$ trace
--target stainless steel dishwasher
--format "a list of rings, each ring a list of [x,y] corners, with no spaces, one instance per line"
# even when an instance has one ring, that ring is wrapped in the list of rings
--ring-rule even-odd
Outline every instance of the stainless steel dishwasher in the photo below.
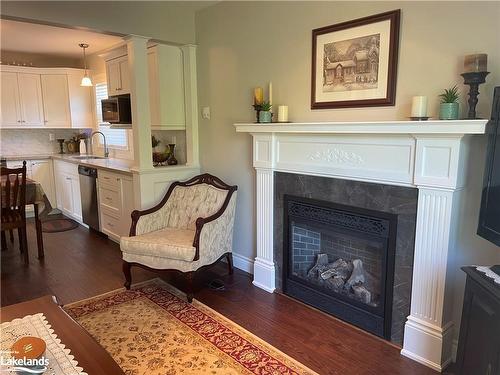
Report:
[[[79,165],[78,168],[80,187],[82,214],[83,222],[96,231],[100,231],[98,202],[97,179],[98,173],[96,168]]]

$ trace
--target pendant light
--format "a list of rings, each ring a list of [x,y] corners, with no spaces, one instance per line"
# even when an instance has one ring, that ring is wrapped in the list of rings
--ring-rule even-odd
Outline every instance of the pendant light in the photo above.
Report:
[[[84,65],[85,73],[84,71],[84,76],[81,81],[81,86],[88,87],[89,87],[93,86],[92,82],[88,74],[86,63],[86,56],[85,49],[89,47],[89,45],[84,43],[79,44],[79,45],[83,50]]]

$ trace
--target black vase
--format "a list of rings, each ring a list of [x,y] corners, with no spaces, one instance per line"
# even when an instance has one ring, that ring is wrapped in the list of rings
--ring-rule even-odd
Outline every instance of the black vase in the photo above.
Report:
[[[175,148],[175,144],[169,144],[169,157],[167,160],[167,164],[170,165],[177,165],[178,163],[177,158],[176,160],[174,152]]]

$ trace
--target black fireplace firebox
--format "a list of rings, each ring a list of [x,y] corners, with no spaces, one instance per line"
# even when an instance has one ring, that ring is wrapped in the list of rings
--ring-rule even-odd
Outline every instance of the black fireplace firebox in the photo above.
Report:
[[[391,321],[397,224],[397,215],[393,214],[288,195],[284,195],[284,251],[282,272],[283,288],[284,293],[390,341],[391,335]]]

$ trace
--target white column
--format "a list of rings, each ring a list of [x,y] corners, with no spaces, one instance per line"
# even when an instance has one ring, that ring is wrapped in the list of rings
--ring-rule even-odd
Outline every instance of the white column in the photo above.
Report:
[[[186,138],[187,160],[187,165],[192,166],[199,166],[199,154],[198,121],[197,85],[196,51],[196,45],[185,45],[181,47],[183,56],[183,60],[185,95],[186,123]]]
[[[275,268],[273,258],[273,232],[274,182],[273,169],[256,168],[256,198],[257,202],[256,211],[257,223],[256,227],[257,231],[257,256],[254,263],[254,277],[253,284],[258,287],[272,293],[275,289]]]

